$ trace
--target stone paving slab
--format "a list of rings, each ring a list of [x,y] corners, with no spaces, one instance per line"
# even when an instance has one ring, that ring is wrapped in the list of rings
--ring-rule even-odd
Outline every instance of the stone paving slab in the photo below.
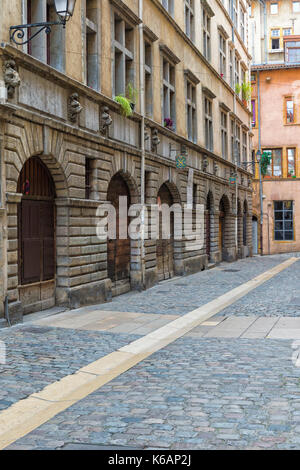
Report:
[[[291,341],[209,338],[194,338],[183,337],[145,360],[100,389],[74,405],[10,446],[9,449],[50,449],[61,448],[71,443],[86,445],[178,449],[300,449],[300,368],[295,367],[291,359],[292,352]]]

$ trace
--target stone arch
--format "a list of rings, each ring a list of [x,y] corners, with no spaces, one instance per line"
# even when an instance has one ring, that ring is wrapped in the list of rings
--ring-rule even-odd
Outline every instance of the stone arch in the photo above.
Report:
[[[245,198],[243,205],[243,246],[247,246],[248,244],[248,203],[246,199]]]
[[[211,255],[213,250],[213,245],[214,223],[214,198],[213,194],[211,190],[209,190],[206,197],[205,206],[205,236],[206,250],[206,254],[209,260],[211,259]]]
[[[140,241],[129,238],[128,231],[127,238],[123,240],[118,236],[119,219],[120,215],[117,198],[120,196],[128,196],[127,209],[133,204],[140,202],[137,185],[129,173],[121,169],[113,175],[107,186],[107,202],[113,198],[117,216],[117,221],[116,225],[117,231],[117,236],[115,240],[108,240],[107,244],[108,268],[108,276],[112,282],[112,295],[118,295],[131,289],[140,289],[142,280],[141,262],[140,260],[141,254]],[[126,224],[128,230],[130,222],[130,218],[128,214],[121,216],[127,218],[121,221],[121,225]],[[117,260],[118,256],[120,261]]]
[[[121,169],[115,172],[110,172],[110,177],[106,184],[105,192],[107,193],[111,180],[117,175],[120,175],[126,183],[128,187],[130,195],[130,199],[132,204],[136,204],[140,202],[140,191],[137,183],[135,179],[129,172],[124,170],[125,169]]]
[[[230,201],[227,195],[223,194],[219,202],[219,241],[218,239],[219,245],[219,250],[221,253],[221,260],[228,260],[228,251],[231,247],[231,239],[230,234],[231,230],[230,221],[231,223],[230,212]]]

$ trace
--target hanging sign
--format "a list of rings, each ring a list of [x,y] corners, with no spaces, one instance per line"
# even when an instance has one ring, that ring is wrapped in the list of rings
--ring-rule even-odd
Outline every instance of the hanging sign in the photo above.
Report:
[[[185,168],[186,166],[186,156],[182,155],[177,157],[176,158],[176,167],[179,169]]]

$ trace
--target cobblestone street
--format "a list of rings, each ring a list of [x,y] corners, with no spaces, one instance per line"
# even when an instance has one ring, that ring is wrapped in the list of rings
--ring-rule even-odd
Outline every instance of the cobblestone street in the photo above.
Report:
[[[299,288],[300,264],[297,260],[210,318],[103,385],[9,445],[7,449],[65,449],[83,446],[150,449],[300,449],[300,368],[295,365],[300,336],[300,299]],[[154,337],[159,328],[212,301],[289,259],[292,255],[248,258],[231,264],[224,263],[211,270],[165,282],[145,292],[125,294],[108,303],[47,316],[43,313],[31,315],[24,324],[0,330],[0,340],[7,345],[7,363],[0,366],[0,411],[8,410],[13,403],[22,404],[23,399],[62,378],[138,339],[150,334]]]

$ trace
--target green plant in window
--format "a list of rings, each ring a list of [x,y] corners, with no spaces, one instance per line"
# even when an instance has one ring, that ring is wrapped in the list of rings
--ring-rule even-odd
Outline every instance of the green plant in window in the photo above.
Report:
[[[243,82],[241,87],[242,93],[242,99],[247,101],[251,99],[251,95],[252,91],[251,83],[249,82]]]
[[[138,91],[133,85],[130,81],[127,86],[126,95],[126,96],[129,100],[131,103],[135,104],[137,103],[138,95]]]
[[[115,97],[115,101],[120,104],[122,113],[125,117],[128,117],[132,115],[133,111],[129,99],[122,95],[118,95]]]
[[[267,171],[272,159],[271,154],[264,152],[263,151],[261,158],[261,163],[260,161],[261,169],[261,173],[264,177],[267,173]]]
[[[241,91],[242,88],[240,84],[238,83],[236,83],[235,86],[235,90],[236,94],[237,94],[239,95]]]

